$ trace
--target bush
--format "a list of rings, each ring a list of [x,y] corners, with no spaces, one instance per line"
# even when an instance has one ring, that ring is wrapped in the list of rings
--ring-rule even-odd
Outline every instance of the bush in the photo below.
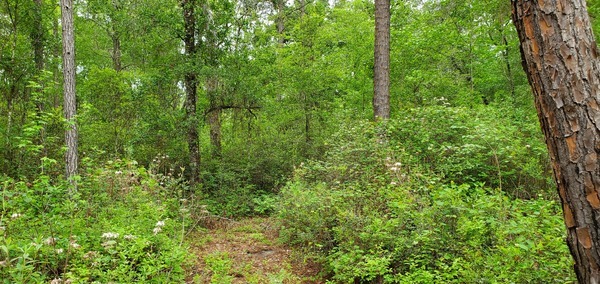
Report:
[[[433,106],[405,110],[400,117],[389,122],[389,136],[394,140],[421,165],[426,166],[449,182],[477,184],[482,183],[489,187],[500,188],[514,196],[527,198],[534,197],[541,193],[545,193],[545,189],[554,187],[546,147],[534,113],[528,114],[491,106],[481,106],[474,108]],[[506,114],[513,113],[512,117]]]
[[[43,175],[31,182],[15,181],[6,177],[0,177],[0,184],[4,202],[0,216],[0,278],[6,283],[46,283],[54,279],[69,280],[73,283],[107,283],[114,281],[121,283],[149,282],[153,283],[182,282],[185,276],[183,268],[188,258],[187,251],[183,244],[184,229],[189,227],[194,210],[193,201],[181,197],[184,185],[176,178],[162,175],[137,167],[135,162],[114,161],[101,168],[93,169],[79,181],[79,189],[70,193],[69,186]]]
[[[487,187],[480,182],[456,184],[439,177],[436,170],[406,151],[403,143],[413,143],[405,137],[385,133],[397,133],[394,127],[401,122],[390,121],[387,130],[385,125],[374,126],[366,122],[344,127],[331,139],[330,148],[323,160],[307,162],[296,169],[294,179],[283,188],[278,214],[281,224],[281,237],[283,242],[301,246],[323,264],[332,281],[338,283],[367,282],[404,283],[544,283],[573,281],[570,256],[563,241],[564,233],[559,204],[538,195],[528,200],[516,199],[504,191]]]

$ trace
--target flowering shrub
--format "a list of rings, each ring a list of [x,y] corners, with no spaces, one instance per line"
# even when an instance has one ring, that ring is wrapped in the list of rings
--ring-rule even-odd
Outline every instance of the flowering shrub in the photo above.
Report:
[[[0,193],[4,197],[0,214],[0,283],[141,283],[145,282],[162,283],[175,283],[184,281],[184,265],[188,257],[183,238],[186,228],[190,227],[193,202],[188,198],[181,199],[185,185],[171,175],[162,174],[136,166],[134,162],[114,161],[101,168],[88,167],[89,173],[80,180],[78,192],[69,195],[66,184],[53,182],[48,176],[41,176],[33,182],[18,182],[6,177],[0,177]]]
[[[364,122],[342,128],[330,141],[331,146],[324,159],[305,163],[296,169],[294,179],[283,188],[278,214],[281,224],[280,236],[284,242],[300,246],[321,262],[333,281],[339,283],[573,283],[572,262],[564,240],[564,228],[559,203],[539,196],[528,200],[516,199],[500,189],[493,189],[477,184],[455,184],[442,178],[427,165],[407,152],[403,146],[406,137],[390,135],[384,126]]]

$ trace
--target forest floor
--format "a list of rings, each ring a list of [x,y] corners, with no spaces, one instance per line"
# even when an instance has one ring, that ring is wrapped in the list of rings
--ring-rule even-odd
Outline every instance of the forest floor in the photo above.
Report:
[[[214,223],[207,229],[197,231],[188,236],[191,244],[190,249],[197,257],[188,274],[188,283],[295,283],[311,283],[318,284],[324,282],[319,275],[320,269],[319,265],[306,260],[302,254],[278,242],[278,233],[274,221],[269,218],[250,218],[239,221],[229,221],[225,220]]]

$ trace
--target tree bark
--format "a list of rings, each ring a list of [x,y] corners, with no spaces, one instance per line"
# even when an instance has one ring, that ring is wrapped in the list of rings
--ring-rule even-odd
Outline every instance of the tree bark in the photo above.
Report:
[[[122,70],[121,55],[121,45],[120,36],[118,32],[114,31],[111,37],[112,37],[113,47],[112,55],[113,67],[116,72],[120,72]]]
[[[200,182],[200,157],[197,112],[196,106],[197,96],[197,73],[195,69],[195,56],[197,52],[195,32],[196,30],[195,8],[196,0],[182,0],[181,5],[183,9],[184,25],[185,34],[184,37],[185,50],[188,60],[191,64],[192,68],[188,70],[184,77],[184,82],[186,93],[186,98],[184,106],[186,113],[187,137],[190,165],[190,185],[194,186]]]
[[[207,95],[210,102],[210,110],[207,114],[207,118],[210,128],[210,139],[212,147],[213,156],[220,157],[222,148],[221,143],[221,122],[220,117],[222,109],[222,105],[217,101],[218,93],[218,88],[219,82],[217,76],[209,76],[206,81]]]
[[[383,119],[388,119],[390,116],[390,107],[389,103],[390,97],[389,89],[390,83],[389,73],[390,51],[390,0],[375,0],[375,26],[374,61],[374,93],[373,102],[374,116],[376,120]]]
[[[282,46],[285,44],[285,37],[284,33],[285,29],[285,16],[284,12],[285,6],[285,0],[273,0],[273,3],[275,7],[276,5],[277,14],[276,23],[277,33],[279,37],[278,40],[279,45]]]
[[[34,25],[32,35],[32,43],[34,50],[34,59],[37,71],[40,72],[44,69],[44,51],[43,53],[44,45],[44,35],[45,35],[42,18],[42,13],[43,5],[42,0],[34,0],[33,25]]]
[[[63,51],[63,69],[64,91],[64,114],[67,124],[67,128],[65,136],[65,141],[67,146],[66,159],[66,177],[76,189],[76,183],[73,178],[77,174],[78,166],[78,156],[77,152],[78,144],[78,136],[76,118],[75,71],[75,48],[74,44],[73,5],[73,0],[60,0],[61,10],[62,35]]]
[[[585,0],[512,0],[513,8],[513,21],[517,29],[521,43],[522,62],[535,97],[535,102],[542,129],[545,135],[554,171],[554,175],[563,207],[563,211],[567,232],[567,242],[575,263],[575,272],[580,283],[600,283],[600,229],[598,223],[600,219],[600,170],[598,156],[600,149],[600,103],[599,99],[600,73],[597,48],[587,13]]]
[[[112,31],[110,35],[113,43],[112,58],[113,63],[113,67],[116,72],[120,72],[122,69],[121,56],[122,58],[121,47],[121,39],[119,29],[119,24],[116,19],[119,16],[114,16],[111,20]],[[113,1],[114,14],[118,14],[122,7],[115,1]]]

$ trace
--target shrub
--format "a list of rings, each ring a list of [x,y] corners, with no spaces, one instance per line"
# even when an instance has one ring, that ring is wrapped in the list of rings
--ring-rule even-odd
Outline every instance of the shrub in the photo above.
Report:
[[[69,280],[73,283],[113,282],[126,283],[165,283],[182,282],[185,276],[183,269],[188,257],[183,241],[185,229],[191,225],[191,216],[194,212],[194,201],[190,198],[182,199],[182,193],[185,186],[175,177],[160,174],[137,167],[135,162],[116,160],[101,168],[87,167],[90,172],[80,179],[78,191],[70,193],[66,184],[54,181],[50,177],[42,175],[32,182],[17,181],[1,176],[0,181],[3,204],[0,214],[0,278],[7,283],[46,283],[54,279]]]
[[[517,199],[501,190],[487,187],[481,182],[457,184],[440,177],[436,170],[408,152],[403,145],[414,142],[403,136],[389,135],[398,132],[393,126],[399,122],[390,121],[388,127],[364,122],[351,126],[345,126],[331,139],[330,148],[322,160],[307,162],[296,169],[294,179],[283,188],[278,217],[281,223],[281,241],[302,247],[323,264],[332,281],[339,283],[366,283],[370,282],[401,283],[526,283],[574,282],[568,250],[564,242],[564,226],[561,221],[560,206],[554,201],[539,195],[528,200]]]

